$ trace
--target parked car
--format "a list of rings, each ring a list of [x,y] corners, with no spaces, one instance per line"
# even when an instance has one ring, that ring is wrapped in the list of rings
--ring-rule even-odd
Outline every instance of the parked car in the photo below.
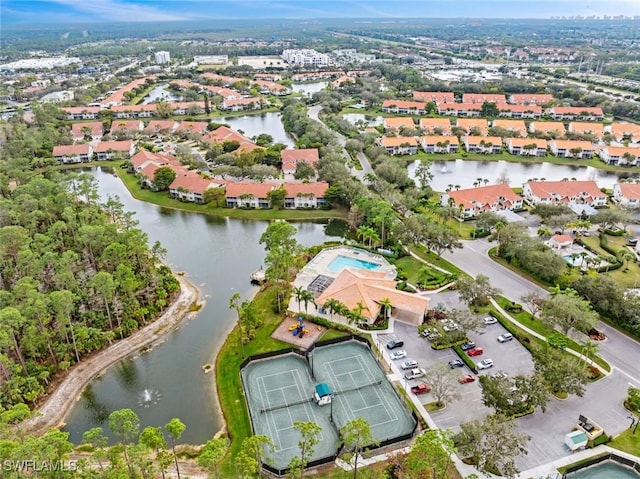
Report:
[[[416,395],[424,394],[429,393],[432,389],[430,385],[421,382],[421,383],[411,387],[411,392]]]
[[[505,333],[497,337],[498,342],[503,343],[510,341],[513,339],[513,335],[510,333]]]
[[[484,352],[483,348],[481,347],[475,347],[473,348],[468,350],[467,353],[470,356],[478,356],[483,354]]]
[[[486,359],[479,362],[478,362],[476,366],[478,370],[481,370],[488,369],[494,366],[493,360],[491,359]]]
[[[454,359],[456,360],[449,361],[448,364],[451,369],[457,368],[460,367],[464,367],[464,362],[460,359]]]
[[[460,327],[457,323],[453,321],[449,321],[443,326],[443,330],[446,332],[451,332],[456,331],[460,329]]]
[[[401,369],[405,370],[409,369],[413,369],[417,367],[418,366],[418,362],[414,360],[408,360],[400,364]]]
[[[391,350],[397,348],[402,347],[404,344],[405,343],[401,340],[392,340],[386,344],[387,349]]]
[[[491,315],[489,315],[483,318],[483,323],[486,325],[490,325],[495,324],[498,322],[497,318],[496,318]]]
[[[407,352],[404,350],[399,350],[391,353],[390,356],[392,360],[396,360],[404,358],[407,356]]]
[[[469,374],[466,374],[458,378],[458,382],[461,384],[463,384],[470,383],[475,381],[475,377],[473,375]]]
[[[475,343],[472,341],[468,342],[466,342],[461,345],[460,348],[464,351],[466,351],[476,347]]]
[[[425,375],[426,373],[424,369],[419,368],[415,368],[406,372],[404,376],[406,380],[416,379],[421,377]]]

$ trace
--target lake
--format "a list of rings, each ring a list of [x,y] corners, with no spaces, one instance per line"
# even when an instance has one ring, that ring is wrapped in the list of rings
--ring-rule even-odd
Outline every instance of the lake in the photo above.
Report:
[[[107,195],[118,195],[126,210],[135,212],[140,228],[147,233],[150,245],[159,240],[167,250],[167,262],[176,272],[183,272],[199,288],[206,305],[193,320],[186,320],[167,336],[165,342],[149,352],[120,361],[91,383],[65,420],[73,442],[80,442],[83,432],[99,425],[108,433],[108,413],[121,408],[131,408],[141,417],[141,429],[148,425],[162,426],[176,416],[187,426],[182,439],[185,443],[204,443],[220,429],[222,422],[217,406],[214,374],[203,374],[202,365],[213,362],[227,334],[235,324],[236,313],[229,309],[229,298],[238,291],[244,299],[251,297],[258,290],[248,282],[250,273],[264,263],[265,250],[257,242],[267,226],[267,222],[213,217],[163,208],[134,199],[114,174],[98,169],[93,173],[99,181],[99,193],[104,200]],[[295,223],[298,229],[297,240],[305,246],[319,244],[330,239],[329,233],[336,229],[328,225],[309,222]]]
[[[181,101],[182,97],[176,95],[165,89],[170,85],[166,84],[161,84],[152,89],[147,96],[143,99],[142,104],[147,104],[156,102],[160,100],[167,101]]]
[[[382,116],[377,116],[373,117],[368,115],[356,113],[350,113],[342,115],[344,119],[354,125],[355,125],[360,121],[366,122],[366,126],[373,127],[377,126],[382,125],[384,120]]]
[[[503,161],[480,161],[459,159],[450,161],[434,161],[431,170],[433,177],[431,187],[436,191],[444,192],[451,185],[458,185],[462,188],[471,188],[478,178],[488,179],[490,184],[496,184],[499,177],[507,175],[511,187],[520,187],[529,180],[535,178],[539,180],[543,178],[549,181],[556,181],[574,178],[578,180],[595,180],[600,188],[611,188],[619,180],[620,175],[590,167],[580,166],[560,165],[549,163],[519,163]],[[410,178],[415,178],[415,170],[419,162],[415,161],[409,165],[408,170]]]
[[[271,135],[274,139],[274,143],[282,143],[293,149],[295,145],[293,138],[287,134],[282,124],[280,112],[269,112],[260,114],[242,116],[226,117],[214,121],[227,124],[234,130],[242,130],[243,134],[250,138],[257,136],[263,133]]]
[[[295,92],[301,93],[308,96],[312,96],[313,94],[318,92],[324,89],[328,85],[328,81],[317,81],[319,82],[299,83],[292,83],[292,91]]]

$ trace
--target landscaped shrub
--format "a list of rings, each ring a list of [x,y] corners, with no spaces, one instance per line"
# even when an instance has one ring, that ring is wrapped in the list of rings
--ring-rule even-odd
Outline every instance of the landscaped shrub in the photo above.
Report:
[[[517,313],[521,313],[523,309],[522,305],[514,302],[510,302],[510,303],[506,305],[505,309],[509,312]]]
[[[490,231],[482,229],[475,229],[471,231],[471,236],[473,239],[486,237],[490,235],[491,233]]]
[[[640,410],[640,389],[632,387],[628,388],[628,395],[624,402],[624,406],[629,410],[635,412]]]
[[[592,448],[606,443],[610,441],[610,437],[606,434],[601,434],[603,435],[599,436],[593,440],[592,441],[588,441],[587,446],[587,447]]]

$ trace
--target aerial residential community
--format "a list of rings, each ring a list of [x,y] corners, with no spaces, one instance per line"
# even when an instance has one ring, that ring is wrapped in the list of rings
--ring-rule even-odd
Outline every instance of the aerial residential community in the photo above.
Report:
[[[309,8],[293,1],[255,1],[239,18],[238,5],[117,0],[92,3],[6,0],[1,3],[0,98],[0,447],[1,477],[84,478],[413,478],[640,479],[640,153],[640,7],[628,2],[607,2],[595,10],[577,1],[559,0],[542,15],[536,2],[436,2],[359,5],[338,1]],[[397,16],[409,7],[411,19]]]

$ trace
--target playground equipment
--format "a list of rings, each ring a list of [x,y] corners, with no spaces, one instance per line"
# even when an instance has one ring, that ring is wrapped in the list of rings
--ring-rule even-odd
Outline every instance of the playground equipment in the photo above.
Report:
[[[298,336],[301,338],[310,331],[306,328],[305,329],[305,325],[301,316],[299,316],[297,322],[298,323],[293,323],[289,328],[290,331],[292,331],[293,336]]]

